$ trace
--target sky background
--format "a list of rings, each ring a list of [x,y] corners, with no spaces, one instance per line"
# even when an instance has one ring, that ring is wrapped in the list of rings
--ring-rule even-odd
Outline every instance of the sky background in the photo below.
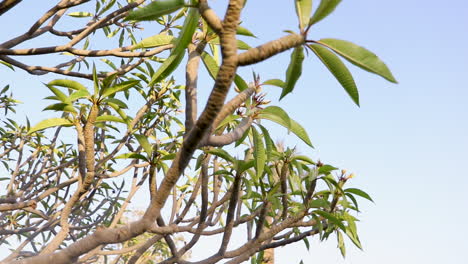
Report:
[[[275,125],[270,126],[278,139],[286,139],[287,143],[298,146],[300,152],[355,173],[351,185],[367,191],[373,197],[375,204],[362,200],[359,229],[364,251],[360,251],[348,242],[348,256],[344,260],[340,255],[333,235],[325,244],[314,239],[309,253],[303,243],[277,250],[276,263],[318,263],[324,264],[341,263],[366,264],[383,263],[467,263],[468,235],[467,227],[468,157],[468,88],[466,79],[468,74],[468,2],[459,0],[449,1],[380,1],[356,0],[343,2],[333,14],[313,27],[309,39],[316,39],[332,37],[352,41],[376,53],[389,67],[398,81],[397,85],[348,64],[360,91],[361,107],[357,107],[326,68],[313,56],[308,57],[303,68],[303,74],[292,94],[277,103],[278,91],[275,87],[265,88],[274,104],[280,105],[308,131],[315,148],[311,149],[291,136],[287,136],[285,130]],[[283,36],[286,29],[297,30],[293,1],[273,1],[249,0],[242,24],[256,34],[258,39],[250,43],[257,44]],[[0,65],[0,87],[10,83],[16,96],[24,102],[18,112],[38,121],[51,113],[37,113],[46,104],[38,100],[46,95],[46,89],[41,83],[61,76],[51,74],[41,77],[31,76],[18,69],[15,73]],[[0,42],[21,33],[40,15],[35,12],[51,7],[53,0],[24,3],[0,18]],[[252,69],[259,73],[263,79],[283,78],[289,58],[289,52],[275,57],[269,62],[242,69],[243,76],[249,81]],[[225,1],[211,1],[217,10]],[[208,78],[201,78],[208,88],[211,83]],[[47,65],[54,65],[54,61],[47,61]]]

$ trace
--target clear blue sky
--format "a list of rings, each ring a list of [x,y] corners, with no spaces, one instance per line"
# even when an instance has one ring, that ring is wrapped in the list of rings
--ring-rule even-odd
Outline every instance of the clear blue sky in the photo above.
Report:
[[[314,240],[309,254],[302,244],[277,251],[277,263],[298,263],[301,258],[307,263],[351,263],[356,264],[393,263],[468,263],[464,253],[468,250],[466,220],[468,216],[467,209],[468,173],[465,167],[468,163],[468,86],[466,80],[468,73],[468,2],[460,0],[448,1],[371,1],[358,0],[343,2],[332,15],[315,26],[310,37],[316,39],[331,37],[352,41],[373,51],[386,62],[400,83],[395,85],[352,66],[350,68],[360,89],[361,107],[356,107],[338,83],[312,55],[307,60],[302,77],[293,93],[279,103],[307,129],[315,147],[313,151],[293,138],[292,143],[297,143],[301,152],[356,173],[353,185],[366,190],[374,197],[375,204],[362,201],[360,231],[364,252],[357,250],[349,243],[347,259],[342,260],[333,238],[328,243],[320,244]],[[282,36],[284,29],[296,30],[296,21],[292,1],[257,1],[249,0],[242,24],[259,36],[258,43]],[[23,113],[34,116],[37,112],[38,98],[42,98],[45,88],[39,81],[51,80],[52,75],[42,78],[30,76],[19,70],[15,74],[0,66],[0,86],[11,83],[17,97],[25,102]],[[252,68],[265,79],[284,76],[289,54],[279,56],[269,63],[265,63],[243,71],[249,78]],[[18,18],[37,17],[33,7],[19,16],[10,16],[8,23],[21,23]],[[12,27],[2,28],[0,35],[1,40],[13,35]],[[276,88],[268,88],[268,92],[278,98]],[[280,128],[275,135],[285,138],[285,131]],[[1,25],[5,25],[6,16],[0,18]],[[216,0],[215,6],[225,1]],[[55,1],[40,1],[47,4]]]

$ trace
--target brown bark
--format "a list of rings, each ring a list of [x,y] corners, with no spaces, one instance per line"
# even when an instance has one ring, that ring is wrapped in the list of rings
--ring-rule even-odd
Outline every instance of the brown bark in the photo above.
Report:
[[[273,56],[291,48],[301,45],[305,43],[305,38],[303,35],[295,34],[291,34],[275,40],[269,42],[254,48],[252,48],[238,55],[238,66],[244,66],[257,63],[265,60]]]
[[[23,0],[5,0],[1,2],[0,3],[0,15],[4,14],[6,12],[15,6]]]

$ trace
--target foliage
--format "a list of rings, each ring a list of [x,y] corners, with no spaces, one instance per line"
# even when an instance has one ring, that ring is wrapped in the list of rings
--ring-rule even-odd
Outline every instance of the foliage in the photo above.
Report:
[[[276,143],[261,120],[270,120],[285,128],[312,148],[312,142],[304,128],[289,115],[282,104],[274,105],[261,90],[261,86],[272,85],[283,88],[279,100],[291,93],[301,75],[303,63],[309,57],[317,57],[330,71],[357,105],[359,101],[358,86],[340,57],[365,70],[378,75],[392,82],[397,82],[387,67],[374,53],[351,42],[335,39],[312,40],[307,37],[311,26],[328,16],[340,2],[322,0],[315,10],[311,0],[296,0],[294,4],[297,13],[299,30],[255,48],[236,37],[256,37],[251,31],[239,25],[241,11],[250,6],[239,0],[229,0],[224,20],[220,19],[205,1],[160,0],[147,3],[143,1],[96,0],[93,8],[79,1],[62,1],[49,11],[27,32],[0,45],[0,63],[12,69],[22,69],[33,75],[52,73],[67,76],[49,81],[45,86],[50,95],[45,98],[51,102],[43,111],[51,111],[51,117],[32,125],[19,123],[8,116],[13,114],[18,101],[8,94],[8,85],[0,93],[0,108],[6,109],[0,130],[0,157],[6,176],[0,179],[7,187],[0,198],[0,247],[13,250],[4,263],[46,263],[53,258],[54,263],[91,262],[136,263],[144,260],[159,263],[177,263],[185,261],[190,250],[205,237],[219,235],[222,239],[209,257],[199,263],[239,263],[249,259],[254,263],[263,263],[266,251],[302,240],[309,247],[308,237],[317,236],[324,241],[335,233],[341,253],[345,254],[344,236],[361,249],[356,225],[359,197],[372,201],[368,193],[356,188],[344,188],[352,174],[298,153],[295,149]],[[263,82],[256,73],[250,83],[237,73],[238,68],[266,60],[286,50],[292,51],[284,76]],[[15,56],[53,55],[59,53],[75,56],[72,60],[56,66],[29,66],[16,60]],[[50,47],[14,48],[19,44],[45,33],[69,38],[66,44]],[[196,95],[200,61],[214,81],[210,97],[203,101]],[[66,32],[54,28],[65,14],[74,19],[90,19],[84,28]],[[115,49],[91,50],[92,37],[100,32],[118,44]],[[129,204],[142,200],[147,208],[135,221],[124,221]],[[233,232],[247,229],[245,244],[237,248],[229,245]],[[151,36],[142,36],[141,23],[161,26],[161,33]],[[174,71],[186,72],[185,84],[171,77]],[[0,6],[0,13],[9,12],[19,1]],[[233,82],[237,93],[229,100],[225,100]],[[206,105],[199,116],[197,107],[199,100]],[[177,243],[183,233],[185,244]],[[84,41],[82,49],[76,46]]]

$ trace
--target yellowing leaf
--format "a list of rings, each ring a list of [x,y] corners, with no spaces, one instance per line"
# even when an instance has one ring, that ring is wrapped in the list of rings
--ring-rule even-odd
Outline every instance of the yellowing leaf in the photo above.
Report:
[[[37,124],[28,131],[28,134],[30,134],[37,131],[52,127],[61,126],[70,126],[74,124],[69,120],[64,118],[51,118],[42,121]]]
[[[170,44],[175,38],[174,36],[163,34],[158,34],[144,39],[136,45],[136,48],[149,48],[161,46]]]
[[[77,17],[92,17],[93,15],[92,13],[86,12],[72,12],[68,14],[68,16]]]

